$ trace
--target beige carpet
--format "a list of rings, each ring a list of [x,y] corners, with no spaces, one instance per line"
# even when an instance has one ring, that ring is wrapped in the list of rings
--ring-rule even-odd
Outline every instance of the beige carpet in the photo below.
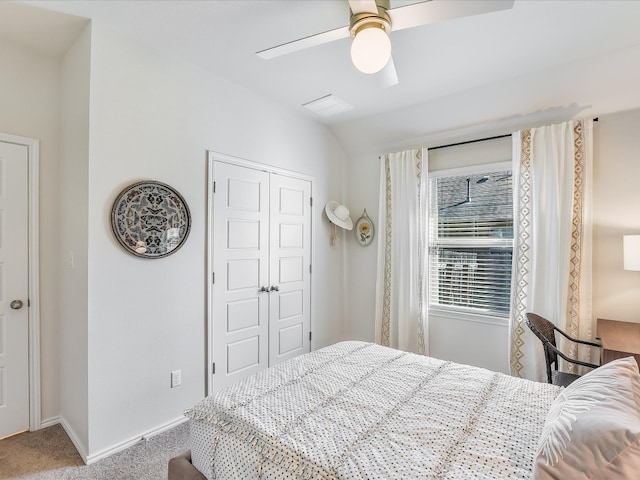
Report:
[[[147,441],[141,441],[129,448],[91,465],[85,465],[61,425],[56,425],[34,432],[23,433],[0,441],[0,479],[41,480],[161,480],[167,478],[167,467],[169,459],[188,449],[188,426],[186,423],[153,437]]]

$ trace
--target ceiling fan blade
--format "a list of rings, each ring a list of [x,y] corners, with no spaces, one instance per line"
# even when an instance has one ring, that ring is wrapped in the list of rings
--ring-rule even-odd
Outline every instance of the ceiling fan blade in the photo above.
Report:
[[[375,0],[348,0],[351,10],[353,14],[365,13],[369,13],[378,14],[378,8],[376,4]]]
[[[315,46],[331,42],[340,39],[349,37],[350,35],[349,27],[345,26],[314,35],[306,37],[256,52],[259,57],[267,60]]]
[[[388,88],[392,86],[397,85],[399,82],[397,73],[393,59],[391,56],[390,59],[382,70],[375,75],[379,78],[379,83],[382,88]]]
[[[432,0],[387,10],[392,22],[392,31],[400,30],[447,20],[497,11],[511,9],[515,0],[458,0],[454,1],[440,0]]]

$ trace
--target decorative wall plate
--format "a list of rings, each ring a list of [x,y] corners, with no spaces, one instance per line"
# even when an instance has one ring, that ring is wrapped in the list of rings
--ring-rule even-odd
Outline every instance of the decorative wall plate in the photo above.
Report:
[[[374,236],[374,226],[372,221],[367,214],[366,210],[365,208],[362,215],[356,222],[355,234],[358,241],[362,246],[366,246],[370,244]]]
[[[112,229],[118,242],[131,254],[145,258],[160,258],[174,253],[182,246],[189,234],[191,221],[189,209],[184,199],[178,192],[168,185],[155,181],[142,181],[128,186],[118,194],[112,208],[111,221]]]

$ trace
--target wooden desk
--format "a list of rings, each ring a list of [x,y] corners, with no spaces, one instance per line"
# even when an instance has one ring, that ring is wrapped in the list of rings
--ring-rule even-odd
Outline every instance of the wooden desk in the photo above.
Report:
[[[640,365],[640,323],[627,322],[621,321],[602,319],[597,319],[597,334],[602,343],[602,354],[601,363],[603,364],[616,359],[633,355]]]

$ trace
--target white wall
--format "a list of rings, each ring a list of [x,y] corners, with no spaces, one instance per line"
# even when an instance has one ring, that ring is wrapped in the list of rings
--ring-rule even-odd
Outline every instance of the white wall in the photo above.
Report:
[[[89,221],[88,281],[89,336],[89,459],[96,458],[117,444],[178,418],[204,394],[205,328],[206,153],[207,149],[314,176],[315,266],[313,273],[313,324],[315,348],[343,339],[343,250],[329,247],[329,227],[321,212],[327,200],[342,196],[345,156],[326,128],[212,74],[121,39],[93,21],[91,51],[91,99],[88,207]],[[113,237],[109,221],[113,198],[127,183],[149,178],[169,183],[184,196],[191,210],[192,226],[188,240],[175,255],[151,261],[126,254]],[[170,370],[182,369],[182,387],[169,389]]]
[[[599,117],[599,122],[594,124],[594,148],[597,158],[594,175],[594,245],[593,260],[594,270],[593,315],[594,319],[601,318],[640,322],[640,272],[624,271],[622,259],[622,236],[626,234],[640,234],[640,202],[639,198],[640,162],[639,158],[640,146],[640,110],[633,110]]]
[[[60,118],[60,64],[57,59],[43,56],[4,41],[0,40],[0,63],[2,70],[0,77],[0,132],[40,139],[40,217],[39,221],[40,239],[40,268],[41,400],[41,417],[44,422],[57,416],[60,410],[58,377],[59,367],[59,332],[58,311],[59,305],[58,274],[59,269],[58,252],[58,214],[59,210],[58,175],[60,167],[59,144]]]
[[[347,288],[346,303],[346,315],[348,319],[346,337],[366,341],[374,341],[375,297],[377,260],[379,215],[379,199],[380,161],[376,153],[351,159],[348,166],[348,172],[346,182],[348,186],[344,200],[345,205],[349,208],[352,220],[356,222],[365,209],[372,220],[374,227],[374,238],[369,245],[363,246],[358,243],[353,232],[346,232],[344,237],[346,248],[346,267],[345,271]]]
[[[508,372],[507,344],[508,330],[506,325],[483,323],[441,314],[429,313],[429,354],[435,357],[478,366],[504,372]],[[348,238],[347,263],[347,279],[348,293],[347,316],[350,320],[347,335],[351,338],[373,341],[375,335],[374,328],[377,251],[378,236],[374,236],[374,241],[367,247],[360,246],[351,233]],[[380,160],[374,154],[362,156],[351,161],[349,165],[347,204],[355,221],[365,208],[377,227],[379,223],[378,213],[380,170]],[[511,159],[511,138],[496,140],[437,150],[429,151],[429,172],[446,169],[507,161]]]
[[[62,104],[61,157],[59,184],[60,201],[59,222],[59,274],[60,282],[59,355],[60,415],[64,425],[80,451],[86,454],[88,447],[88,308],[88,265],[87,261],[88,221],[87,201],[88,193],[89,117],[89,80],[91,37],[91,26],[87,27],[62,60]]]

